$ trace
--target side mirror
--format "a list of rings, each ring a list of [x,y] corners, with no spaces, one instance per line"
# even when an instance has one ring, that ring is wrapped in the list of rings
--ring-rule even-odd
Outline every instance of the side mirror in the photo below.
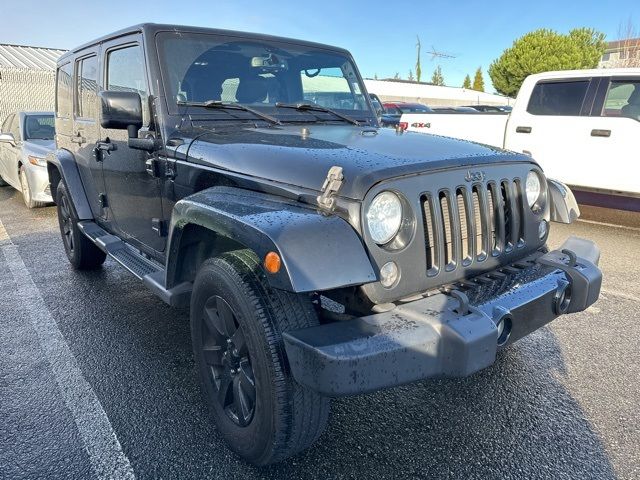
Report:
[[[138,134],[138,130],[142,127],[143,122],[141,96],[135,92],[103,91],[98,94],[101,104],[101,127],[109,129],[127,129],[129,138],[137,138]]]
[[[17,146],[16,145],[15,139],[12,133],[0,133],[0,142],[4,143],[8,143],[13,146]]]

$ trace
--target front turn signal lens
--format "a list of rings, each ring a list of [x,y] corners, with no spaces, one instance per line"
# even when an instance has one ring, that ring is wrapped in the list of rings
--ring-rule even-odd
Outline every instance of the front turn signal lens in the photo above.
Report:
[[[278,253],[272,251],[267,253],[264,259],[264,266],[267,271],[272,274],[278,273],[281,267],[281,259]]]

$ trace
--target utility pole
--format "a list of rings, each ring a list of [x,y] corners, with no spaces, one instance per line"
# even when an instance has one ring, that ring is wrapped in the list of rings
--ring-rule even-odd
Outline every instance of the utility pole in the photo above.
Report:
[[[417,37],[417,45],[416,43],[417,51],[417,58],[415,70],[416,74],[416,78],[419,83],[421,80],[421,58],[420,60],[421,52],[421,45],[420,40],[418,34]]]

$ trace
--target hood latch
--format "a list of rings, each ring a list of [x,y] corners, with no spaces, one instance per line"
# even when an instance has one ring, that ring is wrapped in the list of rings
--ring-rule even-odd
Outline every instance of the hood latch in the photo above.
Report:
[[[322,187],[321,194],[317,198],[320,207],[330,210],[332,210],[335,204],[335,200],[334,196],[342,186],[344,178],[342,166],[332,166],[329,170],[326,178]]]

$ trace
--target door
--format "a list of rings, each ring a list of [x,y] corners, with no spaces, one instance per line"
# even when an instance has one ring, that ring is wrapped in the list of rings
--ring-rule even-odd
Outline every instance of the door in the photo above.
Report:
[[[151,154],[128,147],[127,131],[100,128],[100,141],[108,145],[111,151],[100,154],[109,211],[112,216],[112,228],[138,246],[156,252],[164,251],[166,241],[161,198],[162,180],[148,173],[148,163],[152,158]],[[141,97],[143,109],[143,127],[138,135],[142,137],[154,134],[149,128],[150,123],[149,92],[141,39],[139,34],[105,44],[103,52],[103,84],[105,90],[128,91],[137,92]]]
[[[8,143],[0,142],[0,176],[6,181],[8,169],[7,167],[11,153],[12,146]],[[14,113],[7,116],[0,129],[0,133],[10,133],[10,126],[12,121],[14,117]]]
[[[602,82],[601,93],[594,104],[588,127],[582,133],[582,139],[584,143],[585,155],[580,176],[576,181],[578,185],[608,190],[640,194],[640,159],[638,155],[638,147],[640,135],[640,76],[613,77]]]
[[[97,50],[84,52],[75,62],[73,96],[73,124],[68,141],[64,142],[74,155],[88,199],[94,216],[99,223],[103,221],[106,215],[103,204],[104,187],[101,168],[94,155],[94,148],[99,135],[98,122],[98,61]]]
[[[5,142],[4,160],[4,164],[6,172],[3,178],[16,189],[21,190],[21,186],[19,178],[19,163],[21,158],[22,140],[20,125],[21,117],[19,113],[16,113],[13,117],[9,126],[9,132],[13,135],[15,142],[15,146]]]
[[[534,86],[526,107],[517,104],[508,122],[505,140],[505,148],[519,152],[529,153],[542,167],[548,177],[573,185],[582,177],[581,171],[584,167],[584,158],[587,153],[585,145],[585,132],[589,132],[590,120],[583,110],[591,82],[589,78],[557,80],[546,80],[540,81]]]

